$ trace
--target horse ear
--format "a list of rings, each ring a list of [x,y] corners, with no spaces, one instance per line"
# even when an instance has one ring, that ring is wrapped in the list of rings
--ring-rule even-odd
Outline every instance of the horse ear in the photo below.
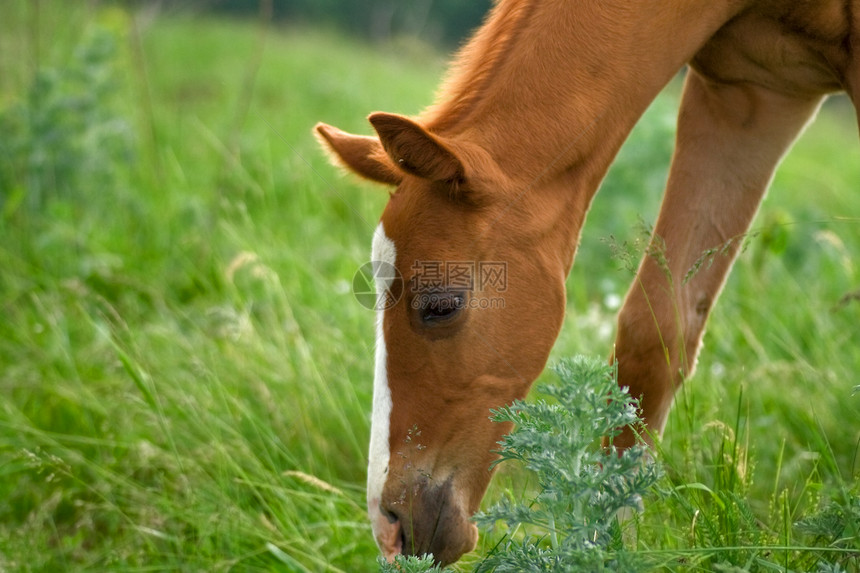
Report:
[[[382,145],[389,157],[396,166],[409,173],[431,181],[460,183],[465,179],[465,171],[462,163],[455,153],[448,148],[443,141],[430,133],[417,123],[403,116],[384,113],[373,113],[368,119],[376,130]]]
[[[328,125],[319,122],[315,128],[315,132],[323,147],[331,152],[332,161],[336,164],[346,168],[363,177],[376,182],[397,186],[402,178],[402,174],[393,164],[377,138],[350,134]]]

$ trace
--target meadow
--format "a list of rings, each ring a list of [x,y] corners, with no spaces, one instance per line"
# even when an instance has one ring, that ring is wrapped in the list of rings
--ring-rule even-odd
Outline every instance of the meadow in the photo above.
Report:
[[[373,369],[373,315],[351,295],[352,275],[368,260],[371,234],[387,197],[385,190],[345,177],[327,163],[310,132],[318,120],[358,133],[370,133],[364,118],[373,110],[416,113],[431,102],[449,55],[406,38],[372,46],[330,31],[145,9],[135,13],[91,3],[11,0],[0,9],[0,571],[373,571],[377,552],[365,514],[364,487]],[[711,319],[695,376],[680,391],[658,452],[666,472],[659,493],[648,499],[627,542],[640,551],[665,552],[668,569],[733,571],[778,570],[815,570],[822,555],[847,571],[858,571],[860,550],[860,158],[856,116],[843,96],[828,103],[783,163]],[[673,81],[638,125],[596,197],[568,285],[568,315],[550,361],[579,354],[607,356],[611,350],[615,314],[631,278],[631,264],[657,211],[671,151],[679,83]],[[534,479],[519,468],[502,466],[484,503],[534,490]],[[456,569],[469,572],[505,533],[484,532],[477,548]]]

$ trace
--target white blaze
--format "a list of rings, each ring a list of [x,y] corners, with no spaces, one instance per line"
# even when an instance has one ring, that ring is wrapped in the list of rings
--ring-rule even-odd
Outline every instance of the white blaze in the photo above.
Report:
[[[368,512],[376,535],[378,523],[381,517],[379,505],[386,478],[390,456],[389,445],[389,428],[392,403],[387,374],[387,353],[383,330],[384,310],[383,300],[392,280],[384,270],[375,277],[377,300],[375,365],[368,471],[367,490]],[[392,266],[388,269],[394,268],[396,257],[396,249],[392,240],[386,236],[382,223],[376,229],[373,236],[371,257],[376,267],[380,261]]]

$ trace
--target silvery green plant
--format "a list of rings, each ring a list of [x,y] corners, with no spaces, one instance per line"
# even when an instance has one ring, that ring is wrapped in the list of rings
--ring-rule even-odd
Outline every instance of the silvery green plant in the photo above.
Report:
[[[490,528],[501,522],[509,528],[506,537],[477,567],[476,571],[508,572],[633,570],[645,568],[646,564],[635,552],[625,551],[618,514],[640,509],[642,497],[658,479],[659,471],[642,445],[619,452],[613,447],[601,448],[598,441],[604,436],[616,437],[622,428],[638,422],[636,401],[617,385],[615,368],[592,358],[577,357],[563,362],[554,367],[560,382],[540,386],[538,390],[555,401],[539,400],[533,403],[518,401],[493,413],[494,421],[515,423],[515,429],[502,439],[499,463],[515,461],[536,474],[540,488],[534,499],[516,500],[509,496],[475,518],[480,527]]]
[[[420,556],[411,556],[397,555],[394,561],[390,563],[380,556],[377,560],[380,573],[449,573],[452,571],[447,568],[443,570],[435,564],[432,554]]]

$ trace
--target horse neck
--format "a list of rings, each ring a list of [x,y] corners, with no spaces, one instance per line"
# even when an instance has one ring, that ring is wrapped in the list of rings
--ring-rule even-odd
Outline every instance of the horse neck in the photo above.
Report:
[[[423,120],[431,131],[473,143],[489,152],[510,178],[524,186],[574,171],[586,206],[631,128],[662,88],[711,36],[740,9],[743,0],[667,2],[660,0],[594,0],[564,1],[507,0],[498,4],[485,24],[455,62],[453,75],[443,90],[440,103],[426,111]]]

